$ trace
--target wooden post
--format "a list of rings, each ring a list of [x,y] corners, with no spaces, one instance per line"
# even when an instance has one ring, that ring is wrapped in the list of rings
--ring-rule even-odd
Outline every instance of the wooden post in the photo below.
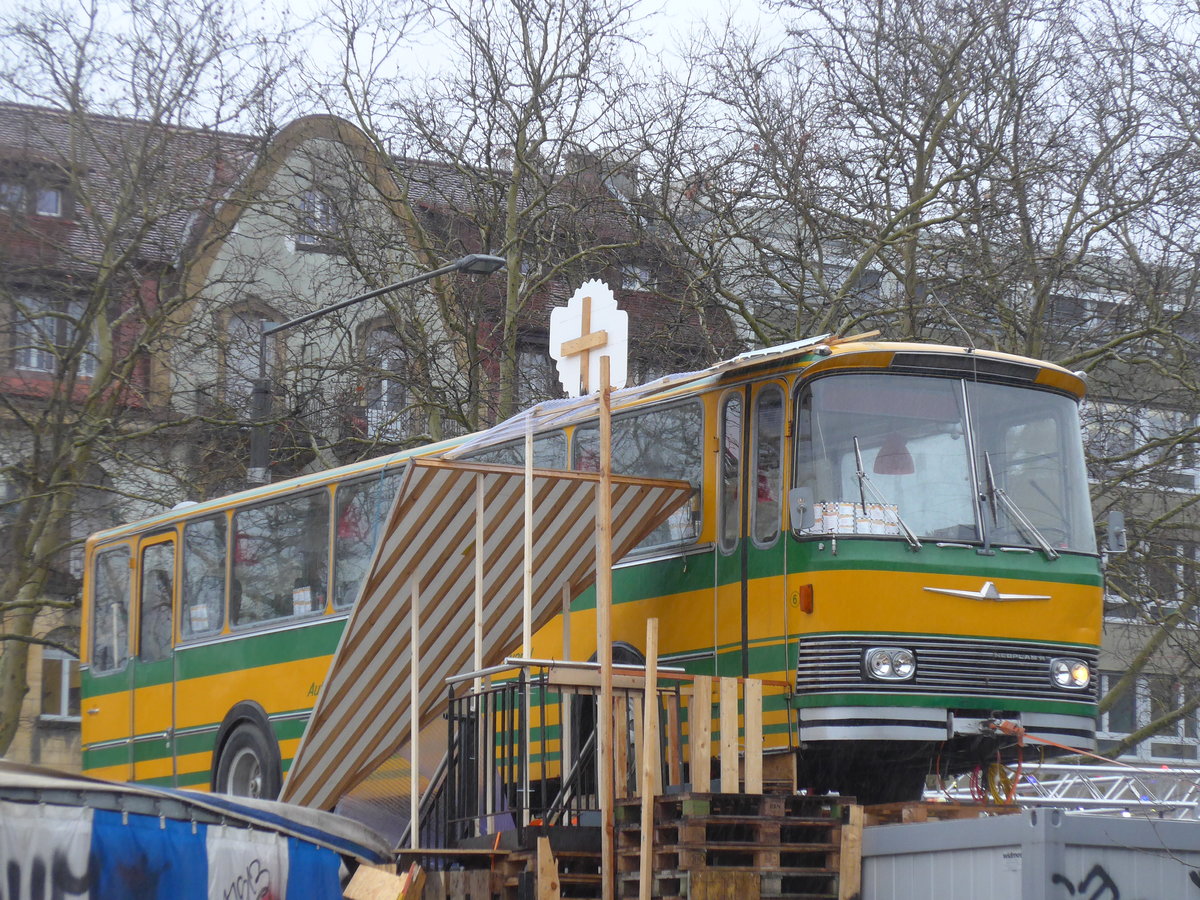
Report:
[[[614,739],[614,753],[613,768],[615,773],[614,778],[614,789],[615,797],[619,799],[629,796],[628,775],[629,768],[627,735],[622,734],[620,739]],[[613,698],[614,714],[614,731],[616,723],[623,723],[628,722],[630,698],[627,694],[622,694]]]
[[[483,667],[484,609],[483,593],[484,589],[485,495],[484,476],[476,474],[475,553],[474,642],[473,669],[479,673]],[[482,689],[482,677],[476,676],[473,685],[477,696]]]
[[[745,794],[761,794],[763,790],[763,728],[762,709],[763,687],[762,681],[757,679],[748,679],[743,682],[744,763]]]
[[[640,774],[641,816],[641,834],[639,888],[639,900],[651,900],[653,862],[652,855],[653,839],[654,804],[655,796],[661,792],[661,766],[659,762],[659,721],[657,695],[658,618],[650,618],[647,622],[645,683],[643,709],[644,713],[642,762]]]
[[[721,793],[739,794],[738,723],[738,680],[733,677],[721,677],[719,681],[720,705],[720,763]]]
[[[532,583],[533,561],[533,508],[534,504],[533,487],[533,443],[532,416],[527,419],[525,439],[524,532],[523,610],[523,656],[527,659],[532,658]]]
[[[680,739],[680,715],[679,696],[678,692],[672,692],[667,697],[667,738],[666,743],[668,755],[667,759],[668,783],[673,786],[679,785],[682,780],[682,765]]]
[[[410,616],[410,643],[411,647],[410,670],[410,845],[412,849],[419,849],[420,802],[419,755],[420,710],[420,609],[419,600],[420,588],[418,583],[413,581],[411,591]]]
[[[562,770],[565,778],[568,765],[573,763],[576,757],[571,724],[571,718],[574,696],[570,693],[563,693],[561,703],[561,750],[560,755]],[[564,660],[571,660],[571,615],[570,606],[572,598],[571,584],[565,582],[562,589],[563,645],[562,653]]]
[[[615,841],[613,775],[613,716],[611,608],[612,602],[612,536],[611,481],[612,475],[611,444],[611,395],[609,358],[603,355],[600,360],[601,380],[599,403],[600,458],[597,506],[596,629],[601,677],[601,684],[598,722],[598,785],[601,820],[602,878],[602,900],[615,900]]]
[[[559,874],[556,860],[551,850],[549,836],[542,835],[537,838],[537,900],[559,900],[561,895]]]
[[[694,678],[692,702],[689,711],[689,756],[692,791],[696,793],[708,793],[711,789],[711,733],[712,711],[712,677],[699,675]]]
[[[523,552],[523,608],[522,631],[523,658],[532,659],[532,608],[533,542],[533,443],[532,416],[527,412],[524,447],[525,455]],[[524,774],[522,788],[524,798],[531,798],[531,703],[532,685],[528,681],[523,696],[523,722],[522,749],[523,761],[522,770]],[[528,802],[524,806],[524,824],[528,826],[531,816]]]
[[[485,515],[486,499],[484,475],[476,474],[476,483],[474,601],[474,643],[473,666],[475,673],[483,670],[484,615],[485,531]],[[489,734],[484,715],[483,678],[477,674],[473,681],[474,698],[473,705],[479,725],[476,730],[477,755],[476,774],[479,782],[484,784],[484,793],[479,804],[481,816],[476,818],[475,829],[477,835],[485,833],[484,822],[491,823],[489,805],[492,792],[485,750],[485,735]]]
[[[842,826],[839,859],[839,900],[857,900],[861,895],[862,867],[862,845],[864,821],[864,808],[856,804],[849,807],[849,821]]]

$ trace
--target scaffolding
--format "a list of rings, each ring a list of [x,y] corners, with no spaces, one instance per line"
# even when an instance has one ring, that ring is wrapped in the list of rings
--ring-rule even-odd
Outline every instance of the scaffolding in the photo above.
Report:
[[[1090,814],[1121,815],[1155,815],[1160,818],[1181,819],[1200,819],[1200,768],[1111,764],[1058,764],[1046,763],[1021,773],[1017,777],[1014,801],[1020,807],[1054,807]],[[932,801],[948,798],[955,801],[978,799],[968,777],[961,776],[940,790],[927,792],[926,799]]]

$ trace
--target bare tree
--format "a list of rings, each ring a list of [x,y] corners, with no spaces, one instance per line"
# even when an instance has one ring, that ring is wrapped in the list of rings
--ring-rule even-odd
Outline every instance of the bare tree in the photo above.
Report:
[[[3,282],[0,286],[6,347],[11,348],[2,400],[4,557],[0,609],[0,752],[12,742],[26,685],[27,655],[39,613],[49,608],[75,609],[79,601],[79,552],[86,533],[133,510],[150,510],[173,493],[168,478],[172,418],[164,406],[163,354],[173,318],[187,300],[178,293],[193,227],[213,212],[229,185],[228,175],[254,150],[254,141],[223,133],[232,126],[266,126],[279,65],[272,43],[255,34],[223,5],[201,1],[151,2],[124,9],[93,4],[79,11],[42,4],[9,12],[0,23],[0,84],[9,96],[34,105],[5,104],[0,113],[4,159]]]
[[[590,0],[584,3],[532,0],[508,3],[447,0],[427,7],[443,38],[438,47],[442,63],[420,78],[404,82],[397,76],[399,56],[414,49],[381,39],[363,47],[364,29],[377,34],[386,10],[344,4],[329,23],[344,49],[336,90],[323,96],[332,109],[344,112],[375,143],[381,156],[394,160],[392,201],[413,261],[423,269],[466,250],[496,253],[508,260],[502,290],[464,292],[455,284],[435,285],[426,311],[406,309],[399,333],[415,356],[436,347],[421,367],[429,381],[425,398],[459,428],[470,428],[512,412],[523,397],[518,372],[525,337],[545,328],[545,312],[551,293],[571,278],[614,265],[619,254],[637,246],[637,222],[623,196],[622,174],[630,159],[624,127],[613,115],[620,92],[634,88],[618,54],[630,38],[635,19],[633,4],[618,0]]]

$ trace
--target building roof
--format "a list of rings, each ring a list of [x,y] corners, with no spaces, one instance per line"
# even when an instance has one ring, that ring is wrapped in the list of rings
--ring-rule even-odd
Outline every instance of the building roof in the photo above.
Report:
[[[171,266],[183,252],[201,220],[208,217],[236,179],[249,169],[263,141],[244,135],[11,103],[0,103],[0,173],[9,177],[33,175],[70,192],[62,219],[39,216],[6,217],[0,227],[11,265],[83,273],[90,271],[102,257],[128,253],[130,263]]]

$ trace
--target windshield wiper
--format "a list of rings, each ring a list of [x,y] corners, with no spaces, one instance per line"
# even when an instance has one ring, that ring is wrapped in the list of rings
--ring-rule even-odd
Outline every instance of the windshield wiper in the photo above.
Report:
[[[899,508],[888,500],[867,476],[864,467],[858,438],[854,435],[853,442],[861,502],[865,516],[866,512],[866,490],[869,489],[876,501],[886,506],[895,506],[897,522],[902,533],[913,550],[920,550],[922,546],[921,542],[899,514]]]
[[[998,525],[997,505],[1002,506],[1016,524],[1018,529],[1023,535],[1032,538],[1049,560],[1056,560],[1060,555],[1051,545],[1011,498],[1007,494],[1005,490],[997,485],[990,458],[990,452],[984,451],[984,465],[987,493],[986,498],[990,508],[994,525]]]

